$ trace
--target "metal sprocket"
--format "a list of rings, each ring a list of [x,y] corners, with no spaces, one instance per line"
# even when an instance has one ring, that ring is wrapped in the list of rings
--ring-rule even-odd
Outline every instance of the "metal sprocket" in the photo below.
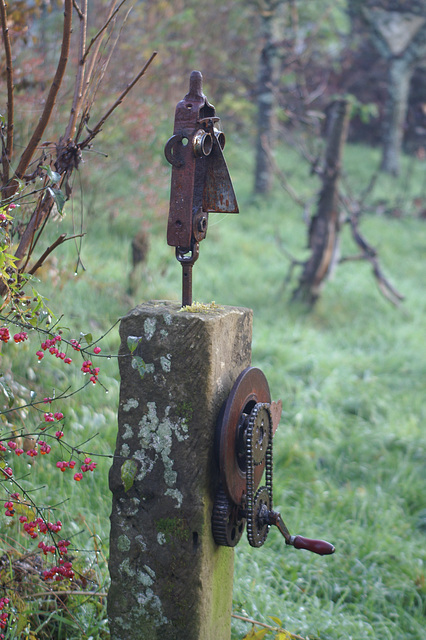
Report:
[[[263,404],[257,404],[252,411],[249,418],[249,427],[252,439],[252,457],[254,465],[257,466],[264,461],[272,432],[272,424],[271,415],[269,409],[269,404],[261,403]]]
[[[262,512],[269,512],[271,509],[271,499],[268,490],[264,485],[257,490],[253,500],[253,507],[248,515],[247,528],[248,537],[250,545],[254,547],[259,547],[263,545],[267,537],[270,526],[262,517]]]

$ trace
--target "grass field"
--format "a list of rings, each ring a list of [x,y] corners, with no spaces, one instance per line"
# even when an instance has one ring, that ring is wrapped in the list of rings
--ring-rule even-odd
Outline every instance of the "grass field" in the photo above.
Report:
[[[313,312],[289,303],[296,280],[284,287],[289,264],[281,245],[298,258],[306,258],[306,231],[301,212],[278,185],[266,200],[251,196],[251,154],[234,148],[227,157],[240,208],[240,215],[211,215],[207,239],[201,244],[200,258],[194,268],[194,300],[249,307],[254,310],[253,363],[265,372],[274,398],[283,400],[283,416],[275,440],[274,500],[291,532],[331,540],[337,548],[334,556],[324,558],[286,547],[278,531],[272,529],[263,549],[253,550],[243,538],[236,550],[234,614],[275,626],[280,625],[303,638],[327,640],[424,640],[426,605],[426,483],[425,392],[426,366],[424,261],[426,246],[426,221],[414,213],[413,198],[425,198],[425,164],[408,160],[400,181],[383,176],[376,181],[361,228],[369,241],[378,248],[384,272],[406,299],[397,309],[382,298],[367,263],[351,262],[340,265]],[[80,257],[86,269],[75,274],[76,250],[70,243],[41,276],[46,295],[57,314],[64,314],[70,337],[89,331],[98,338],[120,316],[145,299],[180,299],[180,268],[164,238],[168,207],[169,171],[159,154],[152,161],[156,174],[144,182],[124,160],[118,169],[105,165],[92,175],[85,197],[85,239]],[[37,469],[39,485],[45,485],[43,501],[66,499],[67,526],[77,537],[83,564],[89,558],[102,592],[107,589],[106,557],[108,553],[110,499],[107,482],[110,459],[105,456],[84,489],[58,476],[56,469]],[[97,436],[91,445],[93,452],[110,455],[115,444],[118,377],[116,360],[102,358],[100,375],[107,389],[87,387],[63,409],[74,442]],[[107,638],[103,604],[84,604],[76,597],[68,603],[74,618],[58,633],[57,638]],[[66,375],[61,367],[51,371],[34,364],[34,347],[23,345],[17,378],[26,387],[35,382],[59,389],[78,382],[78,374]],[[346,177],[354,192],[361,192],[379,159],[375,150],[350,145],[345,156]],[[279,162],[300,194],[313,198],[319,185],[290,149],[278,153]],[[136,290],[129,294],[130,241],[144,222],[151,241],[148,259],[135,273]],[[103,355],[117,352],[118,340],[116,328],[101,341]],[[250,623],[234,618],[232,638],[240,640],[250,629]],[[356,253],[346,228],[342,233],[342,253]],[[379,213],[385,199],[401,210],[398,216]],[[71,210],[51,235],[73,228]],[[3,547],[14,535],[2,522]],[[75,224],[79,226],[79,207],[75,205]]]

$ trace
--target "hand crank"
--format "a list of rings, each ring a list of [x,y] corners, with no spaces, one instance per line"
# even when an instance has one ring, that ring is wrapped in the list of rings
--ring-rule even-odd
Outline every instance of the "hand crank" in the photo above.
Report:
[[[262,505],[258,518],[267,524],[277,526],[284,537],[287,545],[293,546],[297,549],[304,549],[322,556],[333,554],[336,548],[330,543],[323,540],[311,539],[298,535],[294,536],[290,534],[288,529],[282,519],[280,513],[267,509],[266,505]]]

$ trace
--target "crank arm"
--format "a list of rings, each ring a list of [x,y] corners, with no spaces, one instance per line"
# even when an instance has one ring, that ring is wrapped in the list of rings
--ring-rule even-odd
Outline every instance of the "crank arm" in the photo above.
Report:
[[[287,544],[293,546],[297,549],[304,549],[320,555],[326,555],[333,554],[336,548],[329,542],[322,540],[310,539],[299,535],[293,536],[291,535],[281,517],[280,513],[273,511],[268,511],[267,518],[268,524],[276,525],[284,537]]]

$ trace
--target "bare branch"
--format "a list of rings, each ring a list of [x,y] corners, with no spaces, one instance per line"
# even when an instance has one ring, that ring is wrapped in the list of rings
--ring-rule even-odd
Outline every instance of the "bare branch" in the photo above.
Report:
[[[84,15],[82,11],[78,5],[76,1],[77,0],[73,0],[73,4],[74,8],[76,11],[80,19],[81,19],[85,16]]]
[[[36,232],[48,217],[55,201],[53,197],[47,190],[40,205],[37,205],[25,229],[15,254],[18,259],[17,267],[19,263],[24,257],[30,247]],[[30,252],[29,251],[28,257],[29,259]]]
[[[14,96],[13,73],[13,67],[11,46],[7,24],[6,4],[4,0],[0,0],[0,11],[3,37],[6,61],[7,89],[7,133],[6,148],[2,153],[3,177],[2,175],[3,185],[6,186],[9,180],[9,169],[13,151],[14,110]]]
[[[272,170],[278,177],[280,181],[281,185],[294,201],[305,210],[306,204],[296,193],[293,188],[288,181],[286,176],[283,171],[279,168],[277,164],[274,156],[270,149],[270,145],[268,145],[266,139],[262,138],[262,146],[266,154]]]
[[[88,118],[93,104],[96,98],[97,90],[102,80],[109,62],[101,66],[99,63],[99,51],[103,41],[103,37],[106,32],[106,28],[111,22],[116,13],[115,7],[117,0],[113,0],[110,5],[104,26],[97,35],[91,42],[85,53],[85,63],[90,49],[95,43],[95,47],[91,54],[90,63],[84,65],[85,69],[84,78],[84,86],[82,100],[83,107],[75,139],[77,141],[80,137]],[[102,67],[97,81],[97,85],[94,89],[91,87],[95,69],[99,72],[98,67]],[[110,56],[111,56],[116,44],[111,47]],[[122,7],[123,1],[118,8]],[[92,90],[89,96],[89,89]]]
[[[149,59],[146,63],[143,68],[131,82],[121,94],[114,104],[110,108],[106,113],[90,132],[89,136],[80,144],[80,148],[83,149],[88,146],[95,136],[99,133],[107,119],[108,119],[117,107],[121,104],[123,100],[126,96],[145,73],[149,66],[157,55],[157,52],[153,52]]]
[[[21,157],[15,174],[18,179],[22,178],[28,166],[46,128],[50,119],[63,78],[68,60],[72,22],[72,8],[73,0],[65,0],[63,33],[60,57],[55,75],[51,85],[44,109],[42,114],[30,140]],[[16,190],[16,184],[14,188]]]
[[[359,202],[349,202],[340,198],[350,212],[348,220],[351,230],[352,237],[354,241],[361,250],[361,254],[354,256],[341,258],[339,262],[346,262],[350,260],[366,260],[370,262],[379,289],[386,299],[396,306],[399,306],[399,303],[404,300],[404,296],[398,292],[384,275],[379,262],[377,251],[374,247],[370,245],[360,232],[359,227],[359,220],[361,212],[361,206]]]
[[[74,90],[74,94],[70,114],[70,118],[64,134],[64,139],[66,141],[74,136],[77,118],[79,117],[83,95],[84,65],[86,40],[87,22],[87,0],[83,0],[82,4],[82,8],[78,10],[80,22],[79,51],[79,60],[75,83]]]
[[[60,245],[69,240],[84,236],[83,232],[82,234],[78,234],[70,236],[68,236],[65,234],[61,234],[54,243],[53,243],[46,249],[42,255],[28,272],[29,274],[33,275],[43,264],[49,255]]]
[[[235,614],[231,613],[231,617],[248,623],[254,625],[274,631],[282,631],[282,629],[278,627],[274,627],[270,625],[257,621],[253,619]],[[301,636],[287,631],[284,632],[293,640],[306,640]]]
[[[107,20],[102,27],[98,32],[92,39],[88,46],[83,58],[82,62],[83,64],[89,53],[91,48],[100,37],[105,31],[108,27],[111,22],[117,14],[121,8],[127,0],[122,0],[119,5],[119,6],[114,9],[115,3],[116,5],[116,0],[111,3],[110,14]]]

